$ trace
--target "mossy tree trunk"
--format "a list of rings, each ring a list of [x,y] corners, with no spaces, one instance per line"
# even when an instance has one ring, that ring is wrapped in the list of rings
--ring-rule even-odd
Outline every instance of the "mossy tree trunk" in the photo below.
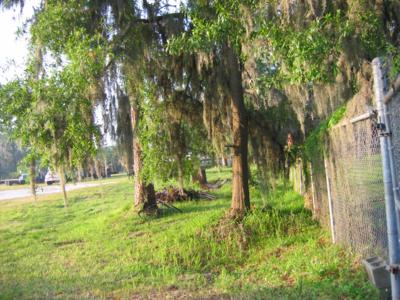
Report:
[[[108,176],[108,164],[107,159],[104,155],[104,177],[107,178]]]
[[[170,125],[169,132],[170,139],[171,145],[171,152],[174,153],[175,158],[177,167],[177,173],[178,186],[180,194],[183,195],[184,193],[184,183],[185,169],[184,164],[186,152],[186,142],[184,132],[181,121],[175,121]]]
[[[97,178],[97,179],[101,179],[101,172],[98,160],[97,158],[94,158],[94,166]]]
[[[93,165],[93,161],[91,160],[89,163],[89,169],[91,180],[94,180],[95,178],[95,169]]]
[[[43,49],[42,45],[38,44],[37,44],[34,49],[35,52],[34,57],[35,61],[34,76],[35,80],[39,80],[42,76],[43,70]],[[32,152],[32,157],[31,157],[29,169],[30,177],[30,188],[32,195],[32,196],[35,201],[37,200],[36,187],[36,161],[35,156]]]
[[[82,174],[83,172],[82,163],[79,163],[78,167],[77,168],[77,180],[78,182],[82,182]]]
[[[153,184],[146,184],[141,176],[142,168],[142,154],[140,141],[140,137],[138,133],[139,125],[139,117],[140,115],[138,106],[136,100],[131,101],[131,115],[133,131],[134,175],[134,206],[138,208],[139,212],[143,212],[148,215],[157,215],[158,209],[156,201],[154,188]]]
[[[67,207],[68,205],[68,200],[66,190],[66,181],[64,167],[62,166],[58,168],[59,175],[60,179],[61,191],[62,189],[64,203],[64,207]]]
[[[30,188],[33,199],[34,200],[36,201],[37,200],[36,187],[36,162],[35,158],[32,158],[30,162],[29,170],[30,182]]]
[[[231,103],[232,116],[233,152],[232,170],[233,174],[232,184],[232,198],[230,215],[233,217],[243,216],[250,207],[249,187],[248,183],[249,179],[248,158],[248,121],[244,101],[244,96],[242,84],[242,76],[240,68],[239,58],[232,47],[226,46],[224,50],[225,67],[227,71],[229,95]]]
[[[178,154],[176,155],[178,174],[178,186],[180,194],[183,195],[184,193],[184,173],[183,158]]]
[[[151,183],[145,187],[144,192],[146,201],[143,204],[141,211],[148,215],[158,216],[158,209],[155,192],[154,185]]]
[[[199,186],[204,186],[208,183],[207,181],[206,170],[200,166],[199,167],[196,172],[196,173],[192,175],[193,182],[198,183],[201,185]]]
[[[224,154],[221,159],[221,163],[223,167],[227,167],[228,165],[228,163],[227,158]]]
[[[145,202],[144,191],[145,193],[144,185],[143,181],[140,175],[142,168],[142,156],[141,147],[138,134],[137,135],[138,127],[139,110],[136,104],[132,104],[131,109],[131,115],[133,131],[134,132],[133,137],[133,154],[134,158],[133,159],[134,181],[134,203],[135,207],[137,207]]]

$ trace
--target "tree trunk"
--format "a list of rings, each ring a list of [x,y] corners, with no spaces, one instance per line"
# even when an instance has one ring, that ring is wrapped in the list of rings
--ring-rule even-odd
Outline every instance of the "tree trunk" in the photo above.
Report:
[[[183,163],[183,159],[180,155],[176,155],[177,162],[178,176],[178,186],[180,195],[183,195],[184,193],[184,172]]]
[[[35,158],[32,158],[30,162],[29,174],[30,178],[30,188],[33,199],[35,201],[37,200],[36,187],[36,163]]]
[[[148,215],[158,216],[158,209],[157,205],[155,192],[153,184],[148,184],[145,188],[145,196],[146,200],[143,204],[142,210],[141,211]]]
[[[249,187],[248,182],[249,178],[248,161],[248,123],[246,111],[244,103],[244,99],[242,83],[242,76],[239,63],[239,57],[229,45],[225,50],[226,68],[229,72],[229,91],[231,103],[232,117],[233,148],[232,167],[233,174],[232,185],[232,191],[231,214],[232,217],[239,217],[244,215],[244,214],[250,207]]]
[[[101,179],[101,171],[99,166],[99,162],[98,162],[97,158],[94,158],[94,164],[95,170],[97,177],[97,179]]]
[[[175,157],[178,175],[177,177],[178,183],[179,192],[182,196],[184,193],[184,165],[186,145],[185,137],[182,126],[181,121],[175,121],[168,127],[169,133],[169,138],[171,142],[171,146],[170,150],[174,155]]]
[[[67,196],[66,189],[65,184],[66,186],[66,180],[65,176],[64,167],[60,167],[59,169],[59,173],[61,189],[63,194],[64,203],[64,207],[67,207]]]
[[[228,162],[226,157],[224,154],[221,159],[222,165],[223,167],[227,167],[228,166]]]
[[[82,165],[80,162],[77,169],[77,181],[80,182],[82,181]]]
[[[141,148],[139,138],[137,131],[139,112],[137,105],[131,105],[131,113],[133,132],[134,132],[133,137],[133,143],[134,167],[133,165],[134,173],[134,203],[135,207],[144,204],[145,200],[145,196],[144,194],[145,190],[143,181],[140,175],[142,168],[142,159]]]
[[[141,177],[142,165],[142,155],[140,141],[138,133],[139,109],[135,102],[131,107],[131,114],[133,130],[134,167],[134,198],[135,207],[139,207],[139,213],[143,212],[147,215],[158,216],[158,209],[156,200],[154,187],[152,183],[146,185]]]
[[[192,175],[193,182],[201,184],[199,185],[201,186],[205,186],[207,183],[206,170],[204,168],[200,167],[199,167],[196,173]]]
[[[41,74],[43,71],[43,57],[42,46],[43,45],[37,44],[34,50],[35,52],[34,57],[35,61],[34,72],[34,76],[35,80],[39,80],[41,78]],[[32,158],[30,162],[30,166],[29,170],[30,174],[30,187],[33,199],[36,201],[37,200],[36,189],[36,163],[35,158]]]
[[[105,158],[104,156],[104,177],[107,178],[108,176],[108,169],[107,164],[108,166],[107,160],[106,156]]]
[[[91,180],[94,180],[95,178],[95,169],[93,165],[93,161],[90,161],[89,165],[89,169]]]

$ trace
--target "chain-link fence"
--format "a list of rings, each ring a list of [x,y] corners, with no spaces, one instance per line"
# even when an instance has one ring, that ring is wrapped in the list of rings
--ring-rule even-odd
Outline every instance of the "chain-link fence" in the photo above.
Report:
[[[400,181],[400,92],[398,91],[388,103],[387,106],[389,114],[391,126],[392,137],[392,141],[394,160],[395,170],[396,168],[398,177],[397,180],[398,184]],[[395,80],[392,80],[392,84],[393,82]]]
[[[331,230],[333,241],[345,245],[364,257],[379,256],[388,259],[388,240],[385,201],[385,195],[380,136],[390,134],[393,151],[393,162],[397,176],[394,182],[395,190],[400,184],[400,83],[392,79],[387,85],[386,94],[390,88],[394,94],[389,102],[386,98],[388,112],[390,119],[390,129],[384,127],[378,117],[376,103],[373,103],[373,92],[371,86],[366,94],[369,99],[355,98],[348,103],[347,107],[352,109],[347,111],[345,117],[339,123],[328,130],[323,147],[323,151],[316,151],[310,158],[306,169],[302,162],[297,162],[290,174],[296,191],[301,192],[307,196],[314,216],[325,227]],[[400,191],[397,190],[398,195],[400,200]]]
[[[367,113],[364,118],[354,119],[345,122],[331,129],[329,133],[326,171],[329,180],[331,195],[333,225],[333,234],[336,241],[349,246],[357,252],[365,256],[387,256],[387,241],[385,208],[384,191],[380,150],[379,133],[377,127],[377,120],[376,115]]]
[[[331,230],[334,241],[347,246],[363,256],[372,256],[376,255],[387,257],[387,242],[384,193],[380,152],[379,135],[377,128],[377,116],[371,112],[356,116],[348,116],[341,122],[329,130],[324,151],[317,155],[313,155],[309,172],[311,176],[311,185],[308,190],[312,195],[314,217],[319,220],[322,225]]]
[[[325,131],[327,122],[322,132],[316,131],[317,137],[323,136],[324,143],[317,148],[313,147],[310,156],[307,139],[304,150],[308,161],[306,169],[304,163],[297,162],[291,172],[295,190],[306,196],[306,206],[311,208],[314,216],[325,227],[331,231],[333,242],[347,246],[364,258],[376,256],[382,257],[386,262],[386,269],[389,270],[393,299],[400,299],[400,273],[398,272],[400,263],[400,100],[400,74],[394,78],[390,76],[389,63],[377,58],[373,62],[374,91],[369,85],[348,102],[345,115],[337,124]],[[311,139],[313,144],[321,144],[321,140],[316,141]],[[370,263],[369,270],[375,267]]]
[[[387,238],[385,212],[385,204],[379,136],[376,114],[371,111],[364,114],[346,117],[343,121],[329,130],[324,147],[324,151],[317,151],[310,157],[311,161],[308,165],[307,172],[310,179],[306,189],[299,188],[306,185],[306,175],[299,175],[304,166],[298,162],[292,173],[292,179],[296,191],[308,193],[314,217],[325,227],[331,230],[334,241],[347,246],[364,257],[371,256],[378,256],[387,257]]]
[[[312,208],[314,217],[319,220],[319,221],[324,227],[329,228],[330,224],[330,217],[329,204],[327,184],[327,180],[325,170],[325,164],[323,155],[320,154],[322,153],[318,153],[312,157],[312,161],[309,166],[310,174],[310,190],[312,201]]]

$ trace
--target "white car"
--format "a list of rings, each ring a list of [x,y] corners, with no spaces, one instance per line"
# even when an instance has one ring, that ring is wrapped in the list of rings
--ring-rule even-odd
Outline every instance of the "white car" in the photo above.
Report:
[[[55,172],[53,172],[49,170],[46,174],[45,177],[45,183],[48,185],[50,185],[54,183],[59,183],[60,181],[60,179],[57,173]]]

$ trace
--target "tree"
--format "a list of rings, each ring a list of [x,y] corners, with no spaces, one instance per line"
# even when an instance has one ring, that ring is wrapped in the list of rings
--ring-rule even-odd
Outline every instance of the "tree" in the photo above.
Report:
[[[28,119],[31,115],[31,111],[29,103],[31,99],[31,92],[26,85],[24,86],[24,80],[16,80],[0,87],[0,124],[7,128],[12,138],[20,143],[21,146],[27,149],[27,156],[25,157],[25,161],[29,161],[30,183],[31,193],[35,201],[36,197],[35,175],[37,154],[39,152],[35,148],[32,142],[32,137],[30,134],[30,124],[28,123]]]
[[[188,7],[189,17],[191,21],[191,30],[171,42],[169,48],[174,54],[183,51],[203,51],[203,57],[207,55],[204,71],[205,76],[209,76],[211,72],[206,69],[215,68],[217,75],[210,80],[216,79],[220,89],[224,91],[224,95],[218,94],[218,90],[211,86],[215,90],[210,93],[217,97],[226,97],[228,101],[223,104],[228,105],[231,112],[232,145],[226,145],[232,149],[233,159],[233,180],[231,210],[230,215],[234,218],[243,216],[250,207],[249,187],[248,182],[249,178],[248,155],[248,122],[244,99],[242,72],[242,45],[247,37],[244,21],[242,17],[242,8],[252,4],[251,1],[247,2],[233,0],[229,1],[199,2],[195,1],[189,3]]]
[[[162,9],[159,0],[151,4],[144,0],[143,6],[146,19],[139,18],[132,7],[128,4],[113,6],[113,10],[117,26],[123,38],[121,45],[126,50],[119,53],[118,59],[121,63],[125,81],[125,86],[131,105],[131,117],[133,129],[134,166],[135,182],[135,206],[151,208],[157,205],[146,203],[155,197],[146,198],[146,187],[149,186],[151,191],[152,184],[147,183],[158,178],[166,178],[176,166],[181,192],[183,189],[184,165],[185,155],[187,151],[182,120],[175,118],[173,114],[181,115],[182,109],[178,104],[173,109],[170,104],[175,103],[181,99],[182,94],[187,97],[187,93],[179,93],[176,88],[185,85],[187,91],[190,84],[186,82],[194,67],[182,57],[173,57],[164,50],[168,39],[173,33],[182,31],[184,27],[183,15],[179,13],[170,13]],[[170,171],[166,170],[165,166],[170,166]],[[130,23],[136,25],[130,27]],[[181,112],[175,108],[181,108]]]
[[[66,206],[67,200],[65,189],[65,169],[79,164],[86,158],[88,153],[94,154],[96,148],[99,144],[98,139],[98,130],[94,124],[92,112],[92,103],[96,90],[97,78],[103,62],[102,56],[103,52],[99,44],[101,36],[94,34],[89,37],[87,28],[69,22],[68,16],[72,17],[70,8],[47,0],[45,6],[35,14],[31,28],[34,53],[24,78],[14,81],[1,88],[3,108],[3,116],[18,137],[37,154],[59,171]],[[44,68],[42,61],[43,53],[54,56],[55,63]],[[63,15],[65,19],[60,19],[59,15],[64,12],[70,12]],[[70,5],[75,8],[79,5],[74,2]]]

